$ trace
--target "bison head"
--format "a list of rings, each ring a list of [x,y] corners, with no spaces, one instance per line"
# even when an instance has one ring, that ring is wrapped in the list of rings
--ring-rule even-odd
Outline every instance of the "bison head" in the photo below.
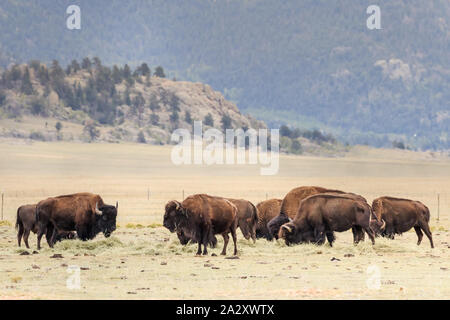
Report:
[[[116,203],[116,206],[104,205],[99,208],[97,203],[96,206],[96,226],[98,231],[103,233],[105,237],[109,237],[116,228],[116,220],[118,207],[118,203]]]
[[[286,244],[287,245],[303,243],[307,243],[316,242],[313,230],[300,230],[293,222],[289,222],[282,225],[279,230],[278,237],[284,239]]]
[[[386,223],[382,218],[381,221],[374,219],[372,220],[370,220],[369,224],[370,228],[374,231],[377,236],[383,234],[384,230],[385,232]]]
[[[272,219],[268,222],[267,227],[269,231],[270,236],[276,238],[274,239],[278,239],[278,235],[280,228],[282,225],[291,221],[287,215],[285,214],[280,214]]]
[[[163,224],[170,232],[174,232],[178,230],[178,227],[183,220],[187,217],[187,212],[185,208],[183,208],[181,203],[177,201],[174,200],[167,203],[165,209],[164,219]]]

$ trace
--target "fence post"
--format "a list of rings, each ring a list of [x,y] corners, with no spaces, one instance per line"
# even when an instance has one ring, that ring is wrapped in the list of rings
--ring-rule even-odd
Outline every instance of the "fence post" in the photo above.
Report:
[[[266,200],[268,200],[268,194],[266,192]]]
[[[150,196],[150,191],[148,187],[147,194],[147,200],[149,200]]]
[[[182,193],[182,199],[184,202],[184,199],[185,193],[183,188]]]
[[[4,204],[4,194],[2,191],[1,199],[2,197],[1,210],[1,220],[3,221],[4,216],[3,212]]]
[[[438,212],[437,221],[439,221],[440,215],[440,196],[439,192],[437,196],[438,206]]]

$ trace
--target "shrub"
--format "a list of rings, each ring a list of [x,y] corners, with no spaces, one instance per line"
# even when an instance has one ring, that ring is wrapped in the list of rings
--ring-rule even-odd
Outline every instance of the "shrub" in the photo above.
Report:
[[[146,143],[146,140],[145,135],[143,131],[140,131],[138,134],[138,135],[137,139],[138,143]]]
[[[37,131],[32,131],[29,136],[30,139],[35,140],[42,141],[46,141],[45,137],[44,136],[41,132]]]

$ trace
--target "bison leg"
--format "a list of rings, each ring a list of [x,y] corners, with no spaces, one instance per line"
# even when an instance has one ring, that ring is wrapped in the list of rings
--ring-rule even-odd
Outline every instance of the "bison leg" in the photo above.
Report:
[[[364,230],[368,235],[372,243],[373,246],[375,243],[375,235],[374,231],[370,228],[370,226],[363,228]]]
[[[44,234],[45,230],[44,228],[40,227],[37,234],[37,249],[40,250],[41,248],[41,239]]]
[[[226,255],[226,250],[229,240],[229,238],[228,233],[223,233],[222,235],[224,239],[224,245],[223,249],[221,253],[221,255]]]
[[[52,245],[51,237],[52,239],[53,231],[56,229],[53,226],[53,224],[49,224],[47,227],[46,234],[45,234],[47,242],[50,248],[54,247]]]
[[[198,250],[196,254],[197,255],[201,255],[202,251],[201,250],[201,245],[202,241],[198,241]],[[206,251],[206,246],[205,249]]]
[[[251,230],[251,235],[254,245],[256,242],[256,224]]]
[[[354,242],[355,245],[359,243],[360,241],[364,241],[365,234],[364,233],[363,229],[359,226],[356,226],[352,227],[353,238]]]
[[[415,226],[414,228],[416,233],[418,237],[418,240],[417,245],[420,245],[423,238],[423,234],[420,227],[419,226]]]
[[[237,243],[236,228],[233,228],[232,226],[231,230],[232,238],[233,238],[234,250],[234,255],[237,255]]]
[[[432,234],[430,229],[428,225],[428,223],[424,222],[419,222],[420,227],[428,238],[430,242],[431,246],[431,248],[434,248],[433,240],[432,239]]]
[[[335,238],[333,234],[333,232],[326,232],[326,237],[330,245],[331,248],[333,243],[335,239]]]
[[[83,226],[77,226],[76,229],[78,237],[83,241],[87,241],[89,238],[88,230]]]
[[[56,239],[58,232],[56,228],[53,228],[53,230],[50,240],[50,241],[49,245],[52,249],[56,241]]]
[[[18,244],[19,248],[21,245],[21,240],[24,232],[24,228],[22,224],[20,223],[18,228],[18,232],[17,236]]]
[[[314,235],[315,243],[318,244],[323,244],[324,242],[325,234],[325,228],[322,224],[314,229]],[[332,243],[330,243],[330,246],[332,246]]]
[[[26,246],[29,250],[29,247],[30,249],[28,241],[29,235],[31,230],[28,229],[24,231],[24,235],[23,236],[24,242]],[[19,244],[20,246],[20,243]]]

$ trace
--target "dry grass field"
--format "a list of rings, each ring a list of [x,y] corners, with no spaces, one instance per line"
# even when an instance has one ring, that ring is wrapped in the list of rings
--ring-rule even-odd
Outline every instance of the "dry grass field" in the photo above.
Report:
[[[171,147],[128,144],[27,143],[4,139],[0,144],[0,192],[4,193],[4,220],[0,226],[0,297],[6,299],[304,299],[449,299],[450,293],[450,160],[411,152],[367,152],[362,148],[344,158],[319,158],[281,155],[279,173],[275,176],[259,176],[259,165],[174,166],[170,160]],[[166,201],[197,193],[204,193],[248,199],[256,203],[267,198],[282,197],[292,188],[301,185],[316,185],[350,191],[363,195],[369,202],[382,195],[398,196],[420,200],[430,208],[435,249],[431,249],[427,238],[417,247],[414,230],[392,240],[377,238],[374,247],[367,241],[356,246],[352,244],[351,232],[339,233],[334,247],[310,245],[287,247],[282,243],[259,240],[256,244],[246,241],[238,230],[239,259],[227,259],[219,255],[223,243],[220,237],[218,247],[209,251],[218,256],[195,257],[196,245],[180,246],[176,237],[161,226]],[[63,241],[50,250],[45,242],[40,253],[33,253],[36,247],[35,235],[30,236],[31,250],[17,247],[14,225],[17,206],[36,202],[48,196],[87,191],[100,194],[107,203],[119,202],[118,228],[108,240],[100,234],[93,242]],[[80,289],[68,288],[66,284],[71,275],[67,269],[72,265],[80,268]],[[440,193],[440,220],[437,221],[437,197]],[[50,258],[59,253],[62,258]],[[233,247],[228,247],[229,258]]]

